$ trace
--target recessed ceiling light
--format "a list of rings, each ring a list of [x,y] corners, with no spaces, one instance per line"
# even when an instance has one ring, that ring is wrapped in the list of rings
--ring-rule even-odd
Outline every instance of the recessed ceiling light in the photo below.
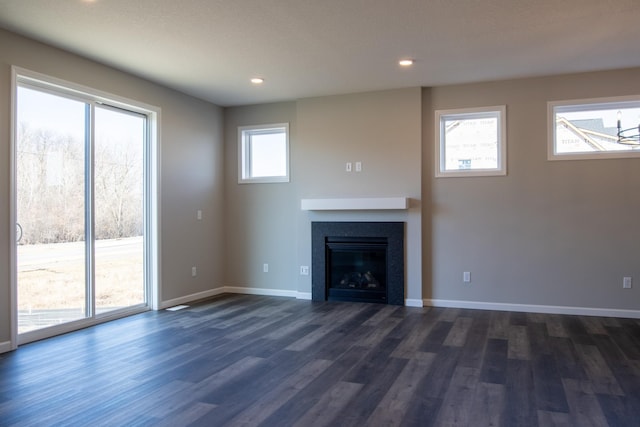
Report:
[[[256,84],[260,84],[264,83],[264,79],[259,77],[255,77],[250,79],[251,83]]]
[[[402,59],[397,63],[401,66],[406,67],[412,66],[414,62],[413,59]]]

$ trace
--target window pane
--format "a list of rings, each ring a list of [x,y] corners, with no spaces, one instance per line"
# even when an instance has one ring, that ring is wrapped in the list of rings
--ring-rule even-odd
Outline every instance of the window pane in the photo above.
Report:
[[[22,232],[19,238],[17,251],[18,329],[19,334],[87,317],[85,285],[85,126],[86,103],[19,86],[17,91],[16,193],[18,223]]]
[[[278,133],[254,134],[251,137],[251,164],[250,168],[252,177],[286,176],[287,172],[286,167],[286,135],[283,131]]]
[[[97,314],[116,309],[127,307],[145,302],[144,285],[144,241],[144,181],[143,176],[145,132],[145,117],[116,110],[96,106],[95,113],[94,187],[95,219],[95,304]]]
[[[640,121],[640,106],[630,106],[620,103],[610,103],[609,105],[601,104],[596,104],[592,106],[579,105],[554,107],[555,135],[555,154],[578,153],[619,152],[638,150],[640,147],[618,143],[617,130],[617,123],[619,114],[622,129],[633,128],[630,133],[638,134],[637,126]]]
[[[436,129],[436,176],[440,177],[449,176],[498,176],[506,174],[506,128],[505,124],[506,106],[483,107],[451,110],[436,110],[436,121],[438,125]]]
[[[276,183],[289,182],[289,152],[288,123],[253,126],[238,126],[238,183]]]
[[[496,117],[485,117],[481,118],[444,118],[444,134],[445,170],[492,169],[498,168],[498,121]]]

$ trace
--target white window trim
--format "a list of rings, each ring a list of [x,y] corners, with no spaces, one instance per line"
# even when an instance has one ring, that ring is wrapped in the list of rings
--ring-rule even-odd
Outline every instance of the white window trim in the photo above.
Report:
[[[436,110],[435,115],[435,177],[470,177],[493,176],[505,176],[507,173],[506,158],[507,160],[506,115],[506,105],[501,105],[497,106],[493,106],[470,108],[442,110]],[[482,115],[488,113],[497,113],[498,125],[498,148],[497,157],[498,167],[489,169],[474,169],[447,171],[445,168],[445,156],[443,133],[443,119],[451,116],[472,117],[476,115]]]
[[[281,183],[290,182],[289,127],[289,123],[277,123],[273,124],[242,126],[238,126],[238,184],[257,183]],[[283,127],[285,131],[285,151],[286,159],[285,163],[286,169],[286,175],[282,176],[248,177],[246,177],[249,166],[249,159],[247,155],[247,142],[244,138],[244,131],[259,130],[282,129]]]
[[[595,109],[599,107],[604,107],[605,104],[616,103],[622,104],[627,103],[640,103],[640,95],[631,95],[631,96],[579,99],[555,101],[549,101],[547,104],[547,129],[548,133],[547,140],[547,159],[551,161],[566,160],[582,160],[605,159],[635,158],[640,157],[640,149],[623,151],[571,153],[556,153],[555,146],[555,139],[556,127],[554,117],[554,107],[571,106],[581,107],[585,110]]]

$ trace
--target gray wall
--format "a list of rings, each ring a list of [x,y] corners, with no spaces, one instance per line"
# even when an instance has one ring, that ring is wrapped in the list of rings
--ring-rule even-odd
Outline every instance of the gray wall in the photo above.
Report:
[[[311,276],[299,276],[299,265],[311,266],[311,220],[375,221],[405,221],[407,225],[407,298],[421,299],[421,176],[421,88],[406,89],[305,99],[296,102],[225,109],[225,134],[227,170],[227,221],[229,256],[226,283],[231,286],[276,289],[307,294],[311,292]],[[283,184],[237,184],[237,125],[291,122],[291,182]],[[385,197],[405,196],[413,199],[411,210],[395,212],[309,212],[300,210],[301,198]],[[362,161],[363,172],[345,172],[345,162]],[[262,264],[271,260],[269,273],[262,273]]]
[[[210,290],[223,282],[224,256],[223,246],[224,224],[224,197],[222,109],[209,103],[175,92],[127,74],[0,29],[0,344],[10,339],[9,319],[10,305],[10,217],[10,140],[11,64],[161,108],[161,233],[162,249],[161,268],[163,301]],[[196,209],[203,209],[203,222],[196,221]],[[198,265],[198,277],[191,278],[191,265]]]
[[[295,188],[297,180],[295,169],[291,174],[291,183],[238,184],[238,151],[237,147],[238,135],[237,126],[282,123],[289,123],[291,157],[299,148],[297,142],[296,111],[294,102],[287,102],[225,109],[225,139],[226,231],[226,270],[225,285],[232,287],[249,287],[261,289],[274,289],[287,292],[296,292],[296,272],[294,268],[296,256],[296,233],[295,222],[297,205]],[[263,273],[263,267],[265,263],[269,264],[269,273]]]
[[[423,197],[431,203],[424,211],[425,248],[423,264],[432,268],[424,273],[424,298],[429,299],[640,310],[640,159],[547,161],[547,101],[640,94],[640,69],[615,71],[431,88],[423,91],[424,114]],[[507,104],[508,172],[507,177],[433,178],[434,110],[495,105]],[[633,276],[636,282],[631,290],[622,290],[622,276]],[[468,285],[462,282],[462,271],[471,271],[472,282]]]

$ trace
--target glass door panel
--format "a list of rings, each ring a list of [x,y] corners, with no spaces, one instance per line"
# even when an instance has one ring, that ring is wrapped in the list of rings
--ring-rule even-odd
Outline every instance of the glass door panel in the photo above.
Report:
[[[144,152],[146,133],[146,118],[141,115],[107,107],[95,106],[94,184],[95,244],[95,306],[96,314],[117,309],[145,303],[144,256]]]
[[[86,284],[86,238],[85,215],[86,209],[85,180],[86,126],[87,104],[82,102],[24,87],[18,87],[16,157],[16,195],[19,238],[17,252],[18,334],[83,318],[88,315]]]

